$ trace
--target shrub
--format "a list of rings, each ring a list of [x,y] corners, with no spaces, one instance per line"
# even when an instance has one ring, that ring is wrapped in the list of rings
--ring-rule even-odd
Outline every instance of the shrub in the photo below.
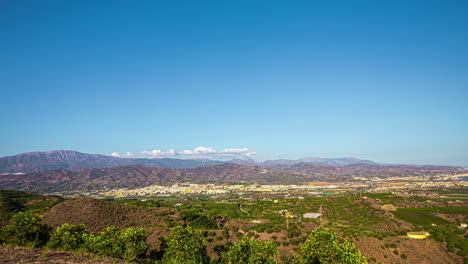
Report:
[[[276,245],[271,241],[259,241],[245,237],[239,242],[235,243],[222,255],[225,262],[229,264],[264,264],[262,263],[270,264],[277,263],[274,257],[278,255],[278,250]]]
[[[100,233],[100,235],[89,234],[85,234],[83,238],[84,238],[85,243],[83,247],[86,251],[98,254],[99,255],[110,256],[114,257],[119,258],[123,255],[123,249],[122,251],[123,246],[119,238],[119,231],[117,227],[113,226],[109,226],[105,231]]]
[[[144,256],[148,248],[146,242],[147,237],[147,233],[141,228],[136,229],[128,228],[121,232],[119,236],[119,239],[123,245],[124,248],[122,258],[126,260],[131,261],[138,259]]]
[[[20,246],[29,246],[36,247],[42,245],[46,243],[49,237],[48,231],[46,227],[40,223],[39,217],[30,213],[26,212],[19,212],[13,216],[10,223],[2,228],[2,239],[7,243]]]
[[[78,225],[71,225],[65,223],[54,232],[51,237],[47,244],[50,248],[62,250],[78,250],[84,243],[84,235],[88,233],[86,226],[82,224]]]
[[[166,240],[167,247],[166,251],[163,256],[162,262],[165,263],[177,264],[181,263],[194,264],[205,263],[208,258],[206,254],[206,248],[207,242],[205,237],[203,237],[203,231],[195,229],[191,227],[183,228],[182,226],[178,226],[171,229],[171,233]]]
[[[341,243],[337,240],[337,235],[332,229],[324,228],[318,228],[313,231],[302,246],[298,248],[297,252],[292,261],[293,264],[318,263],[335,263],[358,264],[367,263],[365,259],[361,254],[361,253],[353,244],[348,241]]]
[[[135,260],[141,257],[146,253],[147,247],[146,243],[147,233],[141,228],[135,230],[131,228],[121,231],[120,232],[116,226],[111,226],[99,235],[87,234],[83,236],[85,243],[83,247],[86,251],[95,253],[99,255],[111,256],[118,258],[122,258],[129,261]]]

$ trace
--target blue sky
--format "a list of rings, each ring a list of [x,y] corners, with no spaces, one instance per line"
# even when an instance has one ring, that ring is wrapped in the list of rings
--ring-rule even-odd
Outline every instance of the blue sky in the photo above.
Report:
[[[0,123],[0,157],[24,152],[69,149],[90,153],[132,153],[138,157],[155,150],[156,156],[168,156],[172,153],[194,153],[197,146],[200,154],[236,153],[258,159],[351,156],[389,163],[442,164],[468,166],[468,1],[127,1],[18,1],[0,1]]]

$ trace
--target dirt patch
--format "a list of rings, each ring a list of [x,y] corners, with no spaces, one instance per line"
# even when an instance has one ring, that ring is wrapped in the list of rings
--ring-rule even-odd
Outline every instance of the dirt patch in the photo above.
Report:
[[[397,209],[394,205],[390,204],[384,204],[386,205],[382,205],[381,208],[382,209],[388,211],[396,211]]]

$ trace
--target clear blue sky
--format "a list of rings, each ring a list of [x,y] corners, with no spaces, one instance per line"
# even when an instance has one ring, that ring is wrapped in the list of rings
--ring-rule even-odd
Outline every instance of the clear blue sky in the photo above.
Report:
[[[183,151],[202,146],[220,151],[226,148],[246,148],[257,153],[256,159],[351,156],[389,163],[440,164],[468,166],[468,1],[218,1],[16,1],[0,1],[0,124],[0,157],[24,152],[69,149],[90,153],[135,152],[154,149]]]

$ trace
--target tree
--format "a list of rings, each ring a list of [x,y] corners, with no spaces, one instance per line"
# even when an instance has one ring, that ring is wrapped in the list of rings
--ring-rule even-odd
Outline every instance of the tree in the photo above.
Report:
[[[29,246],[36,247],[42,245],[47,241],[49,236],[48,231],[46,227],[40,223],[40,219],[39,217],[28,212],[19,212],[13,216],[10,223],[2,228],[3,240],[8,243],[21,246]]]
[[[339,242],[336,234],[332,229],[326,228],[317,228],[310,234],[304,244],[298,248],[296,256],[292,260],[292,264],[362,264],[367,263],[366,259],[362,256],[360,251],[349,241]]]
[[[278,249],[275,243],[271,241],[260,241],[248,238],[249,237],[243,237],[241,241],[233,244],[223,256],[224,261],[229,264],[263,264],[261,263],[273,264],[278,262],[273,258],[279,254]]]
[[[76,225],[72,225],[65,223],[54,232],[51,237],[47,245],[51,248],[56,249],[68,251],[71,250],[77,250],[85,243],[84,237],[87,233],[87,227],[83,224]]]
[[[167,248],[164,254],[162,259],[163,263],[179,264],[180,263],[193,264],[208,263],[208,257],[206,253],[206,249],[207,241],[203,235],[203,231],[195,229],[189,226],[190,227],[183,228],[182,226],[178,226],[171,229],[171,233],[166,240]]]

